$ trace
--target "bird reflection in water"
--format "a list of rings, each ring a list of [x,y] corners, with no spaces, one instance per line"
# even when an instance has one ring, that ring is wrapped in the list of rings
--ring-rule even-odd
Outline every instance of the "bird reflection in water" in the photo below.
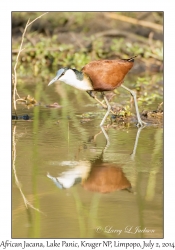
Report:
[[[81,182],[82,187],[86,190],[103,193],[108,193],[117,190],[127,189],[127,190],[131,191],[131,184],[125,176],[119,164],[111,163],[107,162],[107,163],[103,162],[101,158],[93,161],[66,162],[62,162],[61,165],[72,166],[70,169],[62,173],[58,177],[54,177],[49,174],[46,175],[61,189],[66,188],[70,188],[74,185]]]
[[[103,155],[107,148],[107,146],[105,146],[101,154],[97,159],[89,161],[65,161],[61,162],[61,166],[69,166],[70,169],[61,173],[58,177],[53,177],[48,172],[47,177],[49,178],[61,189],[65,188],[66,189],[70,188],[76,184],[81,182],[82,187],[86,190],[102,193],[108,193],[113,192],[119,190],[127,190],[132,192],[132,188],[130,182],[126,177],[122,169],[122,166],[116,163],[108,162],[103,162]],[[139,136],[142,128],[139,128],[137,132],[133,151],[131,155],[131,159],[134,160],[135,155],[138,143]]]

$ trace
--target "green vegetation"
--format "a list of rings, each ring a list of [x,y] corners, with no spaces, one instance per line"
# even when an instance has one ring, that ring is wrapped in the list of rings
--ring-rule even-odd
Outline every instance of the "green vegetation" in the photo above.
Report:
[[[143,32],[143,27],[138,25],[136,33],[134,25],[114,20],[105,16],[107,13],[89,12],[85,13],[81,12],[52,12],[35,21],[27,32],[24,41],[24,46],[25,50],[22,51],[19,59],[17,71],[18,77],[18,89],[26,95],[32,96],[32,93],[26,91],[25,86],[29,84],[34,84],[37,82],[49,83],[48,82],[60,67],[72,67],[80,70],[86,64],[92,60],[102,59],[127,58],[137,55],[135,66],[132,71],[132,78],[130,73],[126,78],[125,83],[137,91],[139,104],[143,106],[147,105],[155,107],[162,102],[163,94],[163,76],[162,72],[163,68],[163,43],[161,38],[162,33],[153,29],[148,32],[148,28]],[[14,66],[21,39],[21,34],[28,19],[32,20],[42,14],[41,13],[27,12],[29,13],[19,12],[13,12],[12,16],[13,26],[12,55],[12,66]],[[162,13],[153,13],[147,14],[147,20],[151,23],[153,19],[155,23],[163,24]],[[139,19],[141,14],[139,13],[120,13],[123,17]],[[128,117],[131,113],[129,106],[129,100],[127,101],[120,114],[125,113]],[[76,94],[77,90],[65,86],[68,96],[72,92]],[[42,92],[41,99],[47,99]],[[80,93],[76,98],[81,100],[82,98]],[[120,94],[120,89],[114,92]]]

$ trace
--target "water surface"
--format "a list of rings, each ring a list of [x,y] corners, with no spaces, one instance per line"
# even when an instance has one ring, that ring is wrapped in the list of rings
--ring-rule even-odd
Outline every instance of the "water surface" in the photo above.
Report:
[[[90,99],[87,94],[62,84],[56,84],[48,88],[42,82],[19,89],[19,95],[29,94],[39,101],[40,105],[28,109],[23,105],[18,105],[18,115],[28,114],[31,118],[27,121],[21,120],[12,122],[13,135],[12,204],[12,238],[163,238],[163,131],[162,126],[150,125],[139,131],[135,124],[109,127],[107,131],[110,142],[109,148],[105,148],[106,140],[99,126],[101,120],[104,114],[103,110]],[[44,106],[57,101],[61,107],[55,109]],[[92,116],[88,116],[88,120],[82,120],[81,114],[92,111]],[[118,96],[118,102],[124,102],[123,97]],[[124,98],[130,98],[128,94],[124,94]],[[24,200],[30,204],[26,208]],[[106,124],[111,122],[108,119]]]

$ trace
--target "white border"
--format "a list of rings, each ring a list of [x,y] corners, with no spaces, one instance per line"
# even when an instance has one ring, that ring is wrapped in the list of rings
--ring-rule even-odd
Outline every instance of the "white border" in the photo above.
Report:
[[[164,52],[165,60],[165,111],[164,155],[165,163],[164,169],[165,177],[164,186],[165,190],[164,199],[164,204],[165,212],[164,221],[165,229],[163,242],[172,242],[174,238],[175,220],[174,184],[175,173],[175,146],[174,133],[175,127],[174,116],[174,106],[175,95],[174,88],[175,84],[174,73],[175,69],[174,65],[175,59],[174,53],[175,49],[175,31],[174,26],[175,22],[174,7],[174,0],[164,1],[154,1],[150,0],[144,1],[127,0],[123,1],[79,1],[73,0],[65,1],[37,1],[32,0],[28,1],[7,0],[0,2],[1,15],[0,16],[0,30],[1,34],[0,43],[0,54],[1,58],[0,71],[0,80],[1,84],[0,99],[0,105],[1,109],[0,116],[1,121],[0,124],[1,151],[0,164],[1,169],[0,180],[0,195],[1,199],[0,206],[0,239],[10,239],[11,235],[11,152],[11,11],[115,11],[164,11],[165,25],[164,24],[165,32],[165,48]],[[126,240],[129,242],[133,242],[133,240]]]

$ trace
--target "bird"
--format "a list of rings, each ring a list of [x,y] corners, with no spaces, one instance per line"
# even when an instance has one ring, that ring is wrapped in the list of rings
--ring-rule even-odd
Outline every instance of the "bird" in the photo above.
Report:
[[[93,191],[91,192],[108,193],[113,192],[117,190],[127,190],[130,192],[132,191],[132,187],[130,181],[126,177],[120,165],[115,163],[107,162],[105,163],[96,161],[93,163],[89,161],[81,161],[79,162],[75,162],[76,166],[71,166],[71,168],[61,173],[56,177],[51,175],[47,172],[47,177],[51,179],[59,189],[68,189],[77,184],[80,183],[85,190]]]
[[[115,59],[111,60],[107,59],[97,60],[92,61],[85,65],[80,71],[74,68],[64,67],[58,70],[55,77],[49,82],[48,86],[57,81],[58,80],[67,84],[80,90],[85,91],[105,108],[108,109],[100,124],[100,128],[103,126],[106,119],[110,112],[114,114],[108,101],[108,100],[103,92],[115,90],[117,87],[121,87],[130,92],[134,99],[135,106],[138,123],[137,126],[144,127],[146,123],[141,120],[137,103],[136,95],[135,91],[134,91],[123,85],[123,82],[126,75],[133,66],[134,64],[134,60],[135,56],[128,59]],[[106,105],[98,99],[94,93],[94,91],[101,92]]]
[[[129,192],[133,192],[131,183],[130,182],[125,175],[122,169],[122,165],[118,163],[108,162],[104,162],[103,157],[105,151],[105,147],[97,158],[91,160],[75,161],[64,161],[60,163],[60,165],[66,167],[65,171],[61,173],[56,177],[51,175],[47,172],[47,177],[51,179],[59,189],[68,189],[77,184],[80,183],[84,189],[89,191],[101,193],[108,193],[113,192],[119,190],[128,190]]]

